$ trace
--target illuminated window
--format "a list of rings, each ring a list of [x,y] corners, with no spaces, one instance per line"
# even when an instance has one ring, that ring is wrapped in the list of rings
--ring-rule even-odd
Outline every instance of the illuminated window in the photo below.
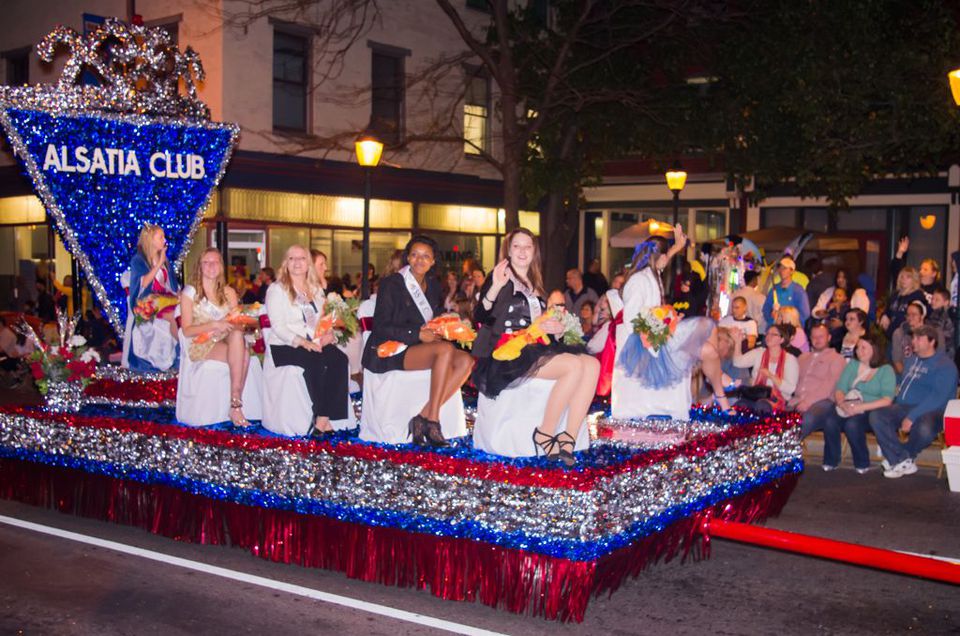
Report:
[[[488,124],[489,120],[489,78],[483,75],[479,69],[473,69],[468,71],[464,108],[464,153],[471,155],[478,155],[488,150],[489,136]]]

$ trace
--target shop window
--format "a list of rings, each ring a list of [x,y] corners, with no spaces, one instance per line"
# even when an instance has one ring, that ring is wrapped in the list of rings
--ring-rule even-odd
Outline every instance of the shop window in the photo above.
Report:
[[[940,266],[942,274],[949,276],[949,267],[945,268],[946,248],[946,236],[947,208],[943,206],[917,206],[909,208],[908,214],[908,235],[910,239],[910,247],[908,255],[908,264],[918,268],[923,260],[929,258],[935,259]]]
[[[30,48],[24,48],[6,52],[2,54],[4,77],[4,84],[11,86],[21,86],[29,84],[29,58]]]
[[[276,269],[280,267],[285,257],[287,249],[292,245],[296,244],[306,247],[310,245],[310,229],[305,227],[294,228],[282,227],[271,227],[268,232],[268,248],[269,246],[268,258],[270,266]]]
[[[845,210],[839,210],[836,214],[836,229],[839,231],[862,231],[866,230],[881,231],[886,230],[889,216],[889,212],[887,208],[853,208]]]
[[[829,231],[829,216],[826,208],[804,208],[802,211],[802,228],[809,231],[821,232],[825,233]]]
[[[371,83],[371,105],[370,128],[386,145],[393,146],[399,145],[403,141],[404,123],[405,77],[404,60],[410,51],[379,44],[369,43],[372,50]]]
[[[761,227],[765,228],[774,227],[799,227],[797,208],[763,208],[761,211]]]
[[[274,31],[273,50],[273,125],[275,129],[306,132],[307,126],[308,62],[309,41],[308,37],[287,32],[278,29]]]
[[[723,237],[726,233],[726,212],[707,210],[697,210],[695,217],[695,242],[702,243]]]
[[[478,69],[467,69],[467,84],[464,105],[464,120],[463,124],[464,136],[464,153],[470,155],[479,155],[489,150],[488,146],[489,134],[489,108],[490,80]]]

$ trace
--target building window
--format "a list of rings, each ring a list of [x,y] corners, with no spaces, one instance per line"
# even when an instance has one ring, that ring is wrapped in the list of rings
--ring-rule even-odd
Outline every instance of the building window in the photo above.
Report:
[[[30,47],[7,52],[2,54],[3,65],[4,69],[4,84],[12,86],[22,86],[28,84],[29,80],[29,57]]]
[[[487,13],[491,13],[491,8],[489,0],[466,0],[466,7]]]
[[[465,96],[463,129],[464,133],[464,152],[469,155],[479,155],[488,150],[489,128],[489,104],[490,84],[489,79],[478,69],[469,69],[467,75],[467,83]]]
[[[308,59],[309,41],[307,37],[275,29],[273,45],[273,125],[275,129],[307,132]]]
[[[371,106],[370,129],[387,145],[396,146],[402,142],[405,92],[404,52],[380,45],[372,46],[371,98]]]

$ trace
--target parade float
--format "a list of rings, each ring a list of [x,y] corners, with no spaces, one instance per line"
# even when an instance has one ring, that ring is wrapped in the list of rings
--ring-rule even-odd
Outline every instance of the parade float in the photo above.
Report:
[[[0,496],[75,514],[134,526],[183,541],[238,546],[270,560],[341,571],[361,580],[426,589],[444,599],[478,601],[494,607],[561,620],[582,621],[591,596],[610,592],[652,563],[677,556],[703,557],[703,526],[711,520],[752,523],[779,512],[802,470],[798,420],[794,414],[755,415],[694,408],[689,420],[613,421],[601,403],[590,418],[592,444],[571,470],[542,458],[504,458],[477,451],[467,435],[443,450],[362,442],[354,431],[341,431],[323,439],[279,437],[261,429],[241,430],[224,423],[197,429],[177,422],[173,407],[177,390],[176,373],[145,375],[97,365],[57,381],[82,385],[65,393],[49,386],[46,406],[0,408]],[[161,30],[109,20],[85,36],[59,26],[38,45],[40,59],[51,61],[60,46],[70,53],[58,84],[0,88],[0,123],[55,228],[119,334],[128,316],[122,278],[143,222],[162,226],[178,266],[182,263],[213,191],[225,171],[240,129],[236,125],[212,122],[195,89],[204,72],[194,51],[181,52]],[[51,356],[74,356],[70,349],[43,352]],[[82,72],[93,72],[96,82],[80,83]]]

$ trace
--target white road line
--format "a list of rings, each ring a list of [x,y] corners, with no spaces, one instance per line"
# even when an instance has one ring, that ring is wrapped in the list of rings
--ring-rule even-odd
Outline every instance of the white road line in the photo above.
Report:
[[[0,515],[0,523],[119,552],[175,566],[305,597],[370,613],[469,636],[505,636],[498,633],[432,617],[300,586],[173,556],[120,543],[21,520],[16,518]]]

